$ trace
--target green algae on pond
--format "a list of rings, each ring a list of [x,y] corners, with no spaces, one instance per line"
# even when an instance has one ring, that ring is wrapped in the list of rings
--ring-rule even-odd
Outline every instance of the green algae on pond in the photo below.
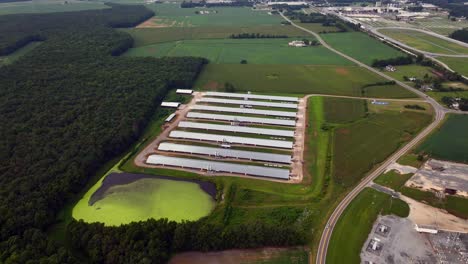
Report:
[[[215,206],[214,198],[216,189],[214,184],[200,181],[173,179],[169,177],[152,176],[140,174],[118,173],[111,173],[91,188],[75,206],[72,213],[73,218],[82,220],[89,223],[96,222],[101,222],[108,226],[116,226],[136,221],[143,221],[152,218],[156,219],[165,218],[179,222],[183,220],[197,220],[209,214]]]

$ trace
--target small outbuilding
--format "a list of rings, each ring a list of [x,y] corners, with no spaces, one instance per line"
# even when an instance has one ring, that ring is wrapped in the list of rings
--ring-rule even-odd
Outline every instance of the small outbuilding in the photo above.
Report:
[[[177,89],[176,92],[178,94],[192,95],[193,94],[193,90],[187,89]]]
[[[162,102],[161,105],[162,107],[177,108],[179,107],[181,103],[177,102]]]
[[[176,115],[177,114],[173,113],[169,115],[165,120],[166,123],[171,122],[174,118]]]

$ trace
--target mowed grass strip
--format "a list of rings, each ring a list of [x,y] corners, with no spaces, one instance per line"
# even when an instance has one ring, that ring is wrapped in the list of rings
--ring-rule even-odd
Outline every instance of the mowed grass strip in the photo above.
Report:
[[[364,177],[365,173],[381,162],[392,153],[397,150],[399,146],[411,139],[420,129],[430,123],[431,119],[431,115],[414,112],[386,112],[379,114],[372,114],[367,118],[343,127],[335,128],[334,159],[334,175],[337,181],[346,186],[350,186],[354,184]]]
[[[432,157],[445,160],[448,160],[466,163],[468,162],[468,138],[467,134],[468,128],[468,115],[458,115],[450,114],[447,118],[443,125],[427,138],[416,150],[418,152],[422,152],[428,154]]]
[[[361,89],[364,85],[384,81],[381,77],[370,72],[360,67],[350,66],[337,66],[325,65],[321,66],[315,65],[260,65],[220,64],[218,65],[210,64],[205,66],[194,87],[199,90],[223,90],[226,82],[233,84],[238,92],[244,92],[248,91],[269,94],[274,93],[295,95],[314,94],[327,94],[338,95],[361,96]],[[400,89],[405,89],[398,87],[390,90],[400,97]],[[379,89],[380,92],[388,94],[384,89]],[[382,97],[377,94],[372,94],[376,97]]]
[[[321,37],[330,45],[334,48],[356,59],[369,65],[376,59],[387,59],[405,55],[405,54],[361,32],[346,32],[344,33],[336,33],[322,34]]]
[[[392,29],[384,29],[379,31],[388,36],[416,49],[428,52],[446,54],[468,54],[468,48],[462,46],[456,43],[451,42],[434,36],[429,35],[425,33],[412,30]]]
[[[250,64],[305,64],[328,65],[353,65],[353,63],[333,53],[327,49],[321,46],[305,47],[300,48],[296,47],[289,47],[288,42],[294,39],[210,39],[208,40],[191,40],[161,43],[131,49],[123,55],[128,56],[160,57],[169,56],[190,56],[207,58],[211,63],[230,63],[239,64],[242,60],[246,60]]]
[[[174,27],[152,28],[141,28],[119,29],[122,31],[129,33],[133,38],[135,40],[134,47],[139,47],[159,43],[184,40],[203,39],[221,39],[228,38],[233,34],[252,33],[256,33],[268,35],[279,35],[300,38],[305,37],[309,38],[310,36],[303,31],[295,27],[288,25],[254,25],[252,26],[243,26],[239,27],[227,26],[214,26],[192,27]]]
[[[396,191],[400,191],[400,190],[408,180],[412,177],[413,173],[405,174],[401,174],[394,170],[392,170],[380,175],[376,180],[375,178],[374,182],[380,185],[388,187]]]
[[[359,100],[346,98],[342,98],[324,97],[325,105],[324,110],[325,114],[325,118],[327,122],[334,123],[346,123],[354,121],[364,117],[366,113],[365,106],[367,100]]]
[[[371,230],[373,225],[379,214],[384,215],[392,214],[402,217],[407,217],[409,213],[409,206],[404,202],[398,199],[393,199],[390,195],[382,193],[370,188],[366,188],[354,199],[341,216],[334,228],[329,245],[327,253],[327,264],[360,263],[360,252]]]

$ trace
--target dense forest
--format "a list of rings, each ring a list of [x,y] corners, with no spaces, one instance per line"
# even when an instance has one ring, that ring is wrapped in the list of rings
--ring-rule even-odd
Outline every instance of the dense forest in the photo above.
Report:
[[[14,63],[0,68],[0,149],[0,263],[163,263],[175,252],[186,250],[210,250],[236,247],[281,246],[305,244],[304,232],[300,227],[257,223],[233,225],[208,223],[203,219],[196,222],[175,223],[164,220],[153,220],[116,227],[105,227],[101,224],[89,224],[73,221],[67,229],[68,245],[62,245],[48,237],[47,230],[55,221],[57,212],[81,190],[89,179],[103,163],[123,152],[137,140],[158,105],[169,89],[177,87],[190,87],[207,60],[200,58],[130,58],[117,56],[133,45],[133,39],[126,33],[112,29],[113,27],[134,26],[154,14],[142,6],[127,6],[112,5],[110,9],[61,13],[0,16],[0,52],[8,54],[34,40],[41,40],[41,44]]]
[[[205,59],[189,58],[168,58],[162,59],[113,57],[132,45],[133,41],[130,35],[113,30],[111,26],[134,25],[154,14],[142,6],[113,6],[113,9],[40,15],[9,15],[0,17],[0,46],[3,53],[9,53],[26,44],[27,40],[39,36],[43,42],[31,52],[11,65],[0,68],[0,143],[0,263],[74,263],[74,258],[64,249],[48,240],[45,231],[54,221],[56,213],[73,194],[81,190],[88,179],[101,165],[130,146],[138,137],[158,103],[170,88],[190,86],[204,63]]]
[[[451,38],[467,43],[468,43],[468,28],[464,28],[464,29],[457,30],[455,31],[451,34],[450,35]]]

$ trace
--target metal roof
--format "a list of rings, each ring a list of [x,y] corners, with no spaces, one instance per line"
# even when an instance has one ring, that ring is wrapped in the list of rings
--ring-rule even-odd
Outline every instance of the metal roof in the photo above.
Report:
[[[185,128],[189,128],[209,130],[220,131],[232,132],[241,133],[245,133],[263,135],[277,136],[286,137],[294,137],[294,130],[284,130],[274,129],[260,128],[240,126],[224,125],[206,123],[202,123],[186,121],[182,121],[178,123],[178,127]]]
[[[207,147],[190,145],[169,143],[164,142],[159,144],[158,150],[165,151],[169,151],[185,153],[206,155],[219,157],[234,158],[253,160],[262,161],[284,163],[291,163],[291,156],[286,154],[277,154],[258,152],[239,150],[227,149],[223,148]]]
[[[219,112],[244,113],[242,114],[266,115],[270,116],[287,117],[295,118],[297,114],[296,112],[280,111],[270,110],[250,109],[246,108],[224,107],[217,106],[199,105],[193,105],[191,109]]]
[[[197,100],[199,102],[215,103],[228,104],[248,105],[257,106],[273,107],[284,108],[297,109],[299,104],[289,103],[268,102],[262,101],[240,100],[214,98],[204,97]]]
[[[161,106],[166,107],[172,107],[176,108],[179,107],[180,103],[178,102],[163,102],[162,101]]]
[[[174,118],[176,114],[174,113],[170,114],[165,120],[165,122],[169,122]]]
[[[235,93],[215,92],[207,92],[205,93],[207,96],[220,97],[243,98],[258,99],[270,100],[279,101],[283,101],[298,102],[300,98],[296,97],[276,96],[265,95],[251,94]]]
[[[146,163],[157,165],[163,165],[180,167],[184,168],[201,169],[214,172],[220,172],[233,173],[256,176],[276,178],[285,180],[289,179],[289,170],[285,169],[264,167],[260,166],[256,166],[241,164],[235,164],[224,162],[213,161],[194,159],[174,157],[165,156],[161,155],[150,155],[147,159]]]
[[[169,136],[173,138],[178,138],[199,140],[220,142],[224,142],[226,143],[251,145],[268,147],[279,148],[292,149],[293,145],[293,142],[289,141],[262,139],[244,137],[230,136],[211,134],[200,133],[180,131],[171,131]]]
[[[177,89],[176,92],[178,94],[192,94],[193,92],[193,90],[187,89]]]
[[[243,116],[223,115],[206,113],[190,112],[187,114],[187,118],[209,119],[213,120],[234,121],[250,123],[268,124],[272,125],[295,126],[296,123],[295,120],[289,120],[279,119],[267,118],[249,117]]]

